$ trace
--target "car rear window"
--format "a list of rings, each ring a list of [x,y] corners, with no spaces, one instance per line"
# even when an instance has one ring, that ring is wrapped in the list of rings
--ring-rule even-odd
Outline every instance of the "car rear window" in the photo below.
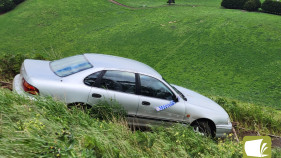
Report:
[[[93,67],[89,62],[84,56],[85,55],[75,55],[77,56],[73,56],[65,58],[58,60],[52,61],[50,64],[50,66],[54,73],[59,76],[62,77],[68,76],[81,71],[88,69]]]

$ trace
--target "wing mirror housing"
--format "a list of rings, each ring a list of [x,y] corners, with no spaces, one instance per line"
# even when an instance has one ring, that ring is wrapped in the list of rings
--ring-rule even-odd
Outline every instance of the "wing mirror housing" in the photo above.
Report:
[[[178,97],[175,95],[173,96],[173,100],[175,103],[179,101]]]

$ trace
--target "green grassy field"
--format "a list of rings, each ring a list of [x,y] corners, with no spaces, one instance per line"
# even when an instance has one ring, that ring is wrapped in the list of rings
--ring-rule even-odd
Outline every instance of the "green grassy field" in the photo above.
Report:
[[[155,0],[151,1],[145,0],[138,1],[120,0],[123,4],[142,9],[130,9],[113,4],[106,0],[87,1],[83,0],[59,1],[51,0],[41,1],[27,0],[12,11],[0,16],[0,54],[12,54],[16,53],[31,54],[37,53],[47,56],[49,51],[54,51],[65,56],[90,52],[116,55],[135,59],[151,66],[161,73],[166,79],[172,83],[183,86],[207,95],[221,96],[252,103],[280,108],[281,104],[281,84],[280,80],[281,56],[281,23],[280,16],[267,14],[225,9],[220,8],[220,0],[177,0],[175,5],[167,6],[165,1]],[[145,5],[152,8],[142,7]]]
[[[280,16],[236,10],[222,9],[220,5],[221,0],[177,0],[175,5],[168,6],[164,0],[118,0],[118,2],[136,9],[122,7],[105,0],[88,1],[84,0],[47,0],[43,1],[27,0],[12,11],[0,16],[0,56],[16,54],[22,54],[32,57],[37,53],[48,59],[55,59],[72,55],[91,52],[115,55],[134,59],[147,64],[159,71],[169,82],[186,87],[209,96],[223,106],[230,115],[232,121],[238,122],[245,128],[258,131],[262,134],[272,134],[281,135],[280,112],[275,109],[281,109],[281,71],[281,23]],[[128,129],[125,122],[121,120],[101,121],[78,109],[68,110],[64,104],[49,99],[36,101],[28,100],[0,88],[0,156],[17,157],[76,157],[102,156],[111,157],[241,157],[242,145],[227,139],[223,142],[219,140],[213,140],[199,136],[187,128],[180,126],[166,129],[156,128],[151,132],[135,132]],[[273,157],[280,155],[280,150],[273,150]],[[1,74],[0,79],[5,75]]]

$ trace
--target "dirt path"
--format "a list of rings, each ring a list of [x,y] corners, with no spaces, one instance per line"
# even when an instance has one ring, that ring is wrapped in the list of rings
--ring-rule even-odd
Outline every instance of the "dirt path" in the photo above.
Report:
[[[122,4],[114,0],[109,0],[109,2],[113,3],[120,6],[128,8],[137,10],[140,9],[155,8],[165,7],[174,6],[185,6],[194,7],[198,7],[195,5],[187,5],[189,4],[184,5],[170,4],[172,5],[166,4],[167,5],[164,4],[160,6],[150,7],[145,7],[141,8],[137,7],[133,7]]]
[[[118,2],[114,0],[108,0],[111,2],[117,5],[128,8],[133,9],[138,9],[140,8],[136,8],[125,5]]]

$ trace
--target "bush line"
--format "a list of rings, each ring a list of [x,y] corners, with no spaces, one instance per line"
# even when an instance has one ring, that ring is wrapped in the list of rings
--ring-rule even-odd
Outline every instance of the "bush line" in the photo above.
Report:
[[[221,2],[221,6],[225,8],[232,9],[243,9],[249,11],[259,11],[259,8],[261,8],[263,12],[279,15],[281,15],[281,2],[276,0],[266,0],[261,4],[260,0],[224,0]]]

